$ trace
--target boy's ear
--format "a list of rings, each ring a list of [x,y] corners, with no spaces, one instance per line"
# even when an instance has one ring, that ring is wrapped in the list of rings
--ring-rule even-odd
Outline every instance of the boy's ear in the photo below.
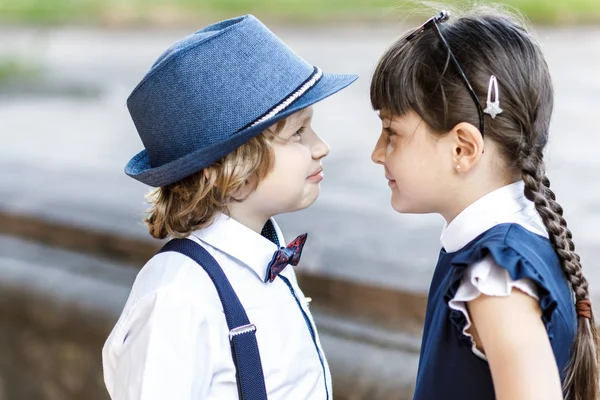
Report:
[[[450,132],[453,138],[452,151],[453,168],[459,171],[467,171],[474,167],[480,159],[483,152],[484,140],[478,128],[471,124],[466,122],[461,122],[454,127]]]

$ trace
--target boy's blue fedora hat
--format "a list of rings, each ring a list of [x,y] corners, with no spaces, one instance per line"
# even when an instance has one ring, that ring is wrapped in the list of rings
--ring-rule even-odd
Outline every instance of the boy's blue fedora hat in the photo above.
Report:
[[[145,148],[128,162],[125,168],[126,174],[151,186],[163,186],[176,182],[209,166],[263,131],[274,123],[339,91],[357,79],[355,75],[325,74],[299,57],[255,17],[248,15],[213,24],[174,44],[161,55],[127,100],[128,108]]]

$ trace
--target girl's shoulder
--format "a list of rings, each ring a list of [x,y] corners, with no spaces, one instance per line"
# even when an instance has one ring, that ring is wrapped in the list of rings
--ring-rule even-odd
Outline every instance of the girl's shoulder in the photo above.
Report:
[[[502,261],[510,261],[525,260],[529,262],[555,263],[559,261],[552,245],[548,238],[530,230],[517,223],[502,223],[491,228],[481,234],[460,250],[456,252],[456,255],[453,259],[453,264],[458,265],[462,264],[469,265],[473,264],[483,259],[490,253],[498,263],[503,266]]]
[[[452,268],[451,283],[445,296],[447,300],[454,298],[466,273],[473,270],[472,266],[486,264],[493,265],[498,273],[506,273],[511,282],[524,281],[532,283],[537,297],[542,311],[544,321],[548,327],[554,313],[557,308],[561,313],[568,314],[567,319],[571,321],[573,312],[572,292],[565,278],[560,261],[549,239],[528,230],[518,224],[511,223],[497,225],[484,233],[455,255],[451,260]]]

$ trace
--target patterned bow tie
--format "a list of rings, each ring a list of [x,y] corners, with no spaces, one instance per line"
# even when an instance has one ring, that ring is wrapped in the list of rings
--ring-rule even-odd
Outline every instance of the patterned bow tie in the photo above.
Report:
[[[299,236],[286,247],[281,248],[275,252],[271,261],[268,266],[265,282],[273,282],[279,273],[281,273],[288,264],[295,266],[299,263],[302,251],[308,235],[306,233]]]

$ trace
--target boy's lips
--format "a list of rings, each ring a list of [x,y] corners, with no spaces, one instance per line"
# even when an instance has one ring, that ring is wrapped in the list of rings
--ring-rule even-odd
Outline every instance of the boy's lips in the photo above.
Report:
[[[312,174],[307,177],[310,178],[311,178],[316,176],[322,173],[323,172],[323,168],[321,166],[319,169]]]
[[[307,180],[311,181],[315,181],[320,182],[323,178],[323,169],[321,166],[318,170],[311,175],[307,177]]]

